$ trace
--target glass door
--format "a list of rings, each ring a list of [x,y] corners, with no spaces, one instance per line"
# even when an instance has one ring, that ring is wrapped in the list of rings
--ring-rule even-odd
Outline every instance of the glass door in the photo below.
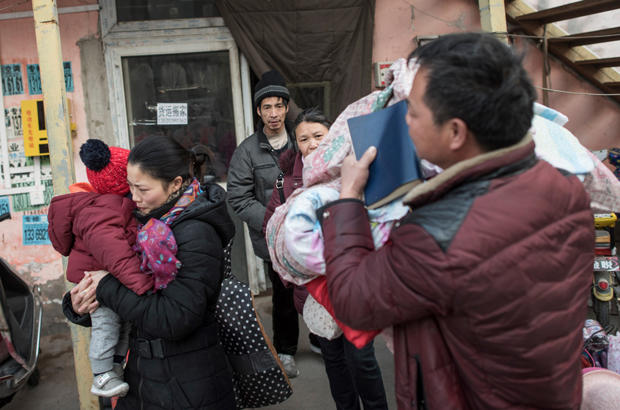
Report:
[[[214,153],[214,158],[206,173],[214,177],[216,182],[226,182],[230,160],[236,147],[235,119],[229,50],[207,52],[134,56],[121,57],[129,142],[130,148],[151,134],[164,134],[174,138],[187,148],[200,144],[207,146]],[[183,119],[175,124],[163,124],[158,119],[158,103],[160,111],[168,107],[181,107],[186,118],[186,123],[182,125]],[[177,106],[167,104],[182,104]]]
[[[230,160],[237,145],[253,132],[251,117],[252,106],[247,61],[240,57],[235,41],[226,27],[158,29],[157,21],[137,22],[144,30],[111,31],[104,38],[104,50],[114,136],[117,147],[130,148],[149,135],[162,134],[172,136],[187,148],[200,143],[208,146],[215,155],[208,173],[225,189]],[[252,249],[248,228],[229,209],[237,229],[232,252],[232,264],[235,277],[249,284],[256,293],[260,290],[264,275]],[[166,116],[181,106],[183,112],[172,121],[162,117],[162,106],[166,107]],[[181,23],[191,25],[193,20],[177,20]],[[107,4],[113,0],[100,0]]]

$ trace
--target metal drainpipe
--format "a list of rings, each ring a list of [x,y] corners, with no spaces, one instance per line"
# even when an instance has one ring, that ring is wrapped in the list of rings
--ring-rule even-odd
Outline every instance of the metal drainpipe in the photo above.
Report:
[[[57,5],[55,0],[32,0],[44,103],[46,125],[48,137],[54,190],[54,195],[60,195],[69,193],[69,186],[75,182],[75,174],[72,141],[66,93],[59,27]],[[79,326],[71,325],[71,329],[80,406],[80,410],[94,410],[100,408],[96,397],[91,395],[90,388],[93,379],[88,353],[90,337],[89,329]],[[63,268],[66,274],[67,258],[63,258]],[[73,285],[65,280],[67,292]]]

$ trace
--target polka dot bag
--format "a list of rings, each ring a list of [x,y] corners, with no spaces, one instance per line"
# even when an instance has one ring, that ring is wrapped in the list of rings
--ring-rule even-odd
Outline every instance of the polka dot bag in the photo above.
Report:
[[[224,278],[219,298],[216,307],[216,320],[219,326],[219,334],[220,342],[226,352],[233,374],[234,390],[238,409],[263,407],[278,404],[288,399],[292,394],[292,388],[274,348],[268,337],[265,333],[254,308],[252,294],[248,286],[235,278],[231,270],[231,242],[224,250]]]

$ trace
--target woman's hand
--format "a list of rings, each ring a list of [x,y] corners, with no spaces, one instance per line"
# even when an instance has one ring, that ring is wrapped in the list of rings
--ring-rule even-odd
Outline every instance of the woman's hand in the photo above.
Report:
[[[96,289],[102,278],[109,274],[109,271],[99,270],[99,271],[85,272],[85,276],[86,274],[92,281],[91,285],[89,286],[89,290],[92,289]]]
[[[75,312],[81,315],[88,313],[92,313],[100,306],[96,300],[96,290],[98,285],[102,278],[110,273],[106,271],[100,270],[101,271],[86,272],[84,277],[80,283],[75,288],[71,290],[72,305]]]
[[[98,302],[96,300],[96,288],[88,288],[92,285],[93,279],[86,273],[84,277],[70,292],[73,311],[80,315],[83,315],[94,312],[98,306]]]

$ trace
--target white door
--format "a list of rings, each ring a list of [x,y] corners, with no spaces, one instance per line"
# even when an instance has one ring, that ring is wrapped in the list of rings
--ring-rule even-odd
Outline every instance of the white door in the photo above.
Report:
[[[251,118],[251,102],[247,62],[243,59],[241,68],[239,51],[228,29],[224,26],[221,17],[170,21],[147,21],[109,24],[110,19],[104,19],[108,25],[104,29],[105,58],[110,94],[110,106],[115,137],[118,146],[130,148],[151,134],[163,134],[171,136],[188,148],[197,144],[207,145],[215,155],[207,173],[225,188],[230,160],[237,145],[251,133],[251,124],[246,124],[245,118]],[[264,274],[254,255],[246,226],[236,219],[237,233],[233,250],[233,268],[237,266],[236,275],[242,280],[247,280],[255,294],[264,287]],[[187,124],[158,124],[158,103],[161,108],[168,104],[181,104],[186,108]],[[103,4],[103,14],[111,12]]]

